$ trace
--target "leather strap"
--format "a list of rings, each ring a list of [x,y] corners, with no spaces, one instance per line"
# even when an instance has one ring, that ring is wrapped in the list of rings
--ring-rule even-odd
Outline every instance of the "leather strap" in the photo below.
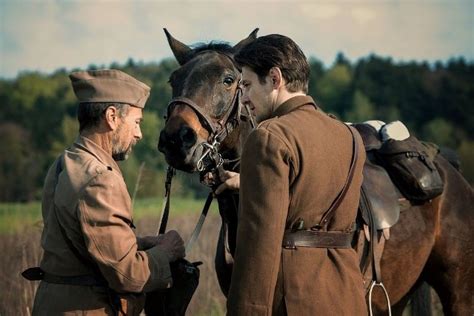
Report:
[[[328,232],[324,231],[304,230],[287,230],[284,235],[283,242],[283,248],[288,249],[295,249],[298,247],[325,248],[351,248],[351,242],[353,238],[353,232],[346,232],[332,231]]]
[[[49,283],[58,284],[74,285],[85,286],[98,286],[107,287],[107,284],[104,279],[100,279],[93,275],[64,276],[55,275],[44,271],[39,267],[32,267],[22,272],[23,277],[31,281],[36,281],[41,280]]]
[[[199,219],[196,225],[190,238],[187,243],[185,250],[186,250],[186,253],[189,253],[196,240],[197,240],[202,228],[207,215],[212,202],[214,196],[212,192],[210,192],[208,196],[202,211]]]
[[[205,124],[209,133],[210,139],[215,138],[218,142],[222,142],[238,123],[238,119],[237,117],[240,100],[241,91],[239,87],[237,87],[229,106],[222,117],[215,123],[207,113],[194,101],[186,97],[181,96],[173,98],[169,103],[167,107],[167,113],[166,120],[168,119],[173,108],[177,104],[183,104],[188,106],[195,111],[198,116]],[[234,122],[232,122],[231,117],[234,117]]]
[[[372,206],[370,199],[367,197],[365,185],[363,184],[361,188],[361,192],[360,199],[361,206],[367,208],[368,212],[366,213],[368,214],[370,238],[369,243],[369,255],[371,260],[369,261],[372,265],[372,279],[378,283],[382,283],[381,270],[380,265],[383,249],[383,244],[380,248],[380,243],[382,242],[384,237],[380,236],[382,232],[378,232],[375,226],[375,222],[373,217],[373,213]],[[367,265],[364,269],[364,273],[367,268]]]
[[[92,275],[67,276],[60,276],[51,274],[44,272],[43,281],[50,283],[59,284],[75,285],[86,286],[100,286],[107,287],[107,284]]]
[[[171,189],[172,179],[175,173],[175,169],[170,166],[168,166],[166,179],[165,184],[165,195],[162,209],[159,229],[157,233],[157,235],[164,234],[166,231],[167,224],[169,216],[170,205],[170,201]]]
[[[197,115],[204,124],[209,133],[209,139],[207,140],[211,145],[216,141],[220,143],[226,138],[239,123],[241,89],[237,83],[237,85],[233,97],[230,103],[221,118],[218,118],[216,123],[204,110],[202,106],[201,108],[195,101],[183,96],[174,97],[167,105],[167,113],[165,118],[166,122],[169,118],[173,107],[177,104],[183,104],[189,106]],[[228,58],[237,70],[239,70],[238,66],[235,62],[232,55],[222,52],[218,53]],[[199,53],[198,55],[204,54],[210,51],[205,50]]]
[[[162,212],[161,217],[161,221],[159,229],[157,234],[165,234],[170,210],[170,199],[172,179],[175,173],[175,169],[169,166],[167,173],[167,178],[165,184],[165,198]],[[202,229],[204,223],[212,202],[214,196],[211,191],[208,196],[202,211],[200,217],[186,246],[186,253],[189,253],[196,240],[197,240]]]
[[[169,103],[167,107],[167,119],[168,117],[169,119],[170,113],[174,105],[179,104],[184,104],[192,108],[205,123],[210,130],[209,129],[210,134],[215,134],[217,130],[216,126],[215,125],[209,116],[192,100],[188,98],[184,97],[174,97]]]
[[[283,247],[287,249],[296,249],[296,247],[329,248],[351,248],[351,244],[353,237],[353,232],[327,231],[327,228],[329,223],[342,202],[352,181],[356,164],[358,157],[358,141],[351,127],[345,125],[350,131],[352,138],[352,156],[348,174],[343,187],[327,211],[323,215],[319,224],[315,226],[310,230],[287,230],[284,235],[283,242]]]
[[[329,208],[324,214],[320,222],[316,227],[320,228],[324,228],[326,231],[328,226],[336,211],[339,207],[343,200],[347,192],[352,181],[355,169],[356,163],[358,159],[358,141],[354,134],[352,127],[348,126],[349,125],[344,124],[349,130],[351,134],[352,138],[352,156],[348,174],[344,185],[342,189]]]

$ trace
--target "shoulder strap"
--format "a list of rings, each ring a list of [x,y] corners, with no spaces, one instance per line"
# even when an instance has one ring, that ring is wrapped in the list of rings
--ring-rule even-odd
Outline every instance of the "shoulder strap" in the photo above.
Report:
[[[351,127],[345,124],[344,124],[349,130],[351,134],[352,140],[352,156],[349,170],[347,178],[342,189],[334,200],[329,208],[324,214],[320,222],[317,226],[321,228],[326,228],[333,217],[337,209],[338,209],[344,198],[352,181],[354,173],[356,163],[358,159],[358,141],[354,134],[354,133]]]

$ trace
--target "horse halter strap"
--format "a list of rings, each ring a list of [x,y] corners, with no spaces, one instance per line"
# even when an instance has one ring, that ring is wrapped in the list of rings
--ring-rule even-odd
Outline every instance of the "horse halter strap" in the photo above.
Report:
[[[234,120],[230,119],[233,114],[238,115],[240,111],[239,108],[241,90],[238,85],[237,87],[232,100],[224,115],[215,123],[208,114],[206,114],[198,104],[189,98],[181,96],[173,98],[167,105],[167,112],[166,121],[169,118],[172,107],[177,104],[183,104],[188,106],[193,109],[200,119],[204,122],[209,133],[208,143],[212,145],[217,142],[218,143],[222,142],[238,123],[238,119]],[[235,68],[239,69],[231,54],[224,52],[215,52],[229,59]],[[210,52],[209,50],[204,50],[194,57]]]
[[[167,107],[167,120],[169,117],[170,111],[174,105],[179,104],[183,104],[193,109],[198,116],[205,124],[206,128],[209,132],[208,142],[213,143],[214,141],[221,142],[231,131],[235,127],[236,123],[230,121],[231,116],[238,113],[237,109],[240,102],[240,89],[241,88],[237,87],[230,105],[224,114],[217,122],[217,124],[213,122],[209,115],[206,114],[201,107],[200,107],[192,100],[188,98],[184,97],[177,97],[172,99],[169,103]]]
[[[169,103],[167,107],[167,119],[169,118],[172,107],[177,104],[183,104],[188,106],[194,110],[192,111],[195,111],[199,118],[203,120],[211,134],[215,134],[216,132],[216,127],[212,120],[211,119],[194,101],[188,98],[184,97],[177,97],[172,99]]]
[[[203,162],[208,155],[216,165],[216,169],[225,162],[219,152],[219,149],[222,142],[235,128],[239,124],[240,106],[240,101],[241,89],[237,86],[230,104],[222,117],[218,119],[217,123],[214,123],[212,119],[191,99],[184,97],[177,97],[172,99],[168,105],[167,112],[168,112],[167,119],[168,120],[170,111],[175,104],[183,104],[189,106],[198,116],[204,123],[209,133],[207,141],[200,144],[205,148],[205,149],[198,162],[198,170],[202,172],[205,168]]]

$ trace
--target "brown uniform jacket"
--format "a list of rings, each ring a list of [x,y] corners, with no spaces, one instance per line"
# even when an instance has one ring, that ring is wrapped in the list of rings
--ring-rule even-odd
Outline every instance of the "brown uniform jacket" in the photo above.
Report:
[[[302,218],[306,229],[319,223],[323,214],[341,190],[347,177],[352,155],[352,139],[349,130],[340,122],[331,118],[316,107],[310,96],[297,96],[282,104],[275,112],[272,118],[261,123],[256,130],[249,135],[242,154],[240,198],[236,252],[230,291],[227,306],[229,315],[367,315],[363,283],[357,256],[353,249],[299,248],[293,250],[281,248],[284,231]],[[328,228],[332,231],[344,231],[351,228],[354,223],[357,212],[365,152],[360,138],[357,133],[359,141],[359,157],[352,182],[346,195]]]
[[[167,256],[158,246],[144,251],[138,251],[137,239],[131,227],[132,219],[131,200],[119,167],[109,154],[88,138],[80,136],[71,148],[67,150],[54,162],[47,175],[43,191],[42,212],[44,223],[42,242],[44,253],[40,267],[47,273],[62,276],[92,275],[96,266],[112,289],[119,293],[134,293],[168,287],[171,281],[171,274]],[[37,291],[33,311],[33,315],[73,315],[84,312],[88,315],[105,315],[111,313],[111,306],[106,288],[97,286],[89,286],[54,284],[42,281]],[[128,314],[139,314],[143,297],[134,301],[129,300]],[[71,244],[85,260],[80,260],[71,249]],[[59,225],[63,227],[70,244],[66,241]],[[58,162],[60,162],[62,171],[56,176]]]

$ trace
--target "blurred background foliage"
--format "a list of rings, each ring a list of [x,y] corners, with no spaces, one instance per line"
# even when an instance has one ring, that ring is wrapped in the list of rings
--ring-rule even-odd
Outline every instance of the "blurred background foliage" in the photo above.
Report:
[[[311,73],[309,93],[325,111],[335,114],[344,121],[359,122],[371,119],[377,119],[389,122],[395,120],[402,120],[418,138],[455,149],[461,157],[462,171],[470,183],[474,184],[474,63],[458,58],[432,64],[424,62],[395,62],[391,59],[372,55],[352,63],[340,52],[331,67],[325,67],[318,59],[310,58]],[[0,79],[0,201],[18,202],[40,200],[43,181],[50,164],[60,153],[72,143],[77,135],[78,125],[76,118],[76,101],[65,69],[60,69],[51,74],[32,72],[23,72],[13,79]],[[138,63],[130,59],[124,64],[113,63],[107,67],[122,70],[138,78],[152,87],[151,95],[146,107],[142,130],[144,138],[135,148],[131,157],[121,164],[129,189],[133,193],[140,166],[144,166],[137,192],[139,198],[159,196],[163,195],[166,164],[162,154],[156,150],[159,131],[164,125],[163,116],[167,104],[171,97],[171,90],[168,82],[169,74],[179,66],[173,59],[166,59],[158,63]],[[196,177],[180,173],[173,185],[174,194],[187,197],[201,197],[206,191]],[[89,69],[100,68],[90,64]]]

